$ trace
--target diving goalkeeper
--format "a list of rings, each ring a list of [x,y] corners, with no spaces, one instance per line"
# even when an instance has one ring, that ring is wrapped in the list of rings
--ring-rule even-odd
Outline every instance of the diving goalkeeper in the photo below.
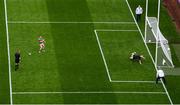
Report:
[[[132,54],[131,52],[130,60],[139,62],[139,64],[142,64],[142,61],[146,58],[142,55],[140,55],[135,52],[133,52]]]

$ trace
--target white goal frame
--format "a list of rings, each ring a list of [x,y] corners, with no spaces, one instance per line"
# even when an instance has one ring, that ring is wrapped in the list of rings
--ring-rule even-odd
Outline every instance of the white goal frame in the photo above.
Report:
[[[158,0],[158,6],[157,17],[149,17],[148,14],[148,10],[149,2],[150,1],[146,0],[146,6],[145,21],[145,27],[144,42],[147,43],[155,43],[156,47],[155,52],[155,56],[154,61],[156,69],[157,68],[174,68],[174,65],[172,61],[171,55],[171,53],[169,57],[167,57],[168,61],[172,64],[170,65],[165,66],[159,65],[158,64],[158,59],[159,61],[158,54],[159,50],[158,50],[161,46],[162,50],[164,46],[161,45],[161,39],[165,39],[163,40],[167,42],[168,45],[168,40],[163,36],[159,28],[160,12],[160,10],[161,0]],[[152,33],[153,33],[156,40],[155,42],[148,42],[147,39],[147,30],[148,26],[147,28],[148,24],[150,26]],[[154,23],[157,25],[153,28],[154,27],[150,25],[152,24],[148,21],[150,19],[154,19],[157,21]],[[164,51],[162,52],[166,55],[167,55]],[[170,48],[168,48],[169,50],[170,53]]]

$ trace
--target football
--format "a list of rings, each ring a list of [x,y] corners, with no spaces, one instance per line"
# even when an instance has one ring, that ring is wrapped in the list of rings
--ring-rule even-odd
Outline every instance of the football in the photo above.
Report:
[[[28,53],[28,55],[31,55],[31,53]]]

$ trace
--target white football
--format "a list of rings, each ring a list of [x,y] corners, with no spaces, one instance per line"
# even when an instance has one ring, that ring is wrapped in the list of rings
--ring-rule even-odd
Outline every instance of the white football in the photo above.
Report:
[[[31,53],[28,53],[28,55],[31,55]]]

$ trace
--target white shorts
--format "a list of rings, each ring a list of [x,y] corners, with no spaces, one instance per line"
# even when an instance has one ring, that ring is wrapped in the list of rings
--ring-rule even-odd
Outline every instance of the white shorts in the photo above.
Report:
[[[44,48],[46,46],[44,45],[46,44],[42,43],[38,45],[41,47],[39,48]]]

